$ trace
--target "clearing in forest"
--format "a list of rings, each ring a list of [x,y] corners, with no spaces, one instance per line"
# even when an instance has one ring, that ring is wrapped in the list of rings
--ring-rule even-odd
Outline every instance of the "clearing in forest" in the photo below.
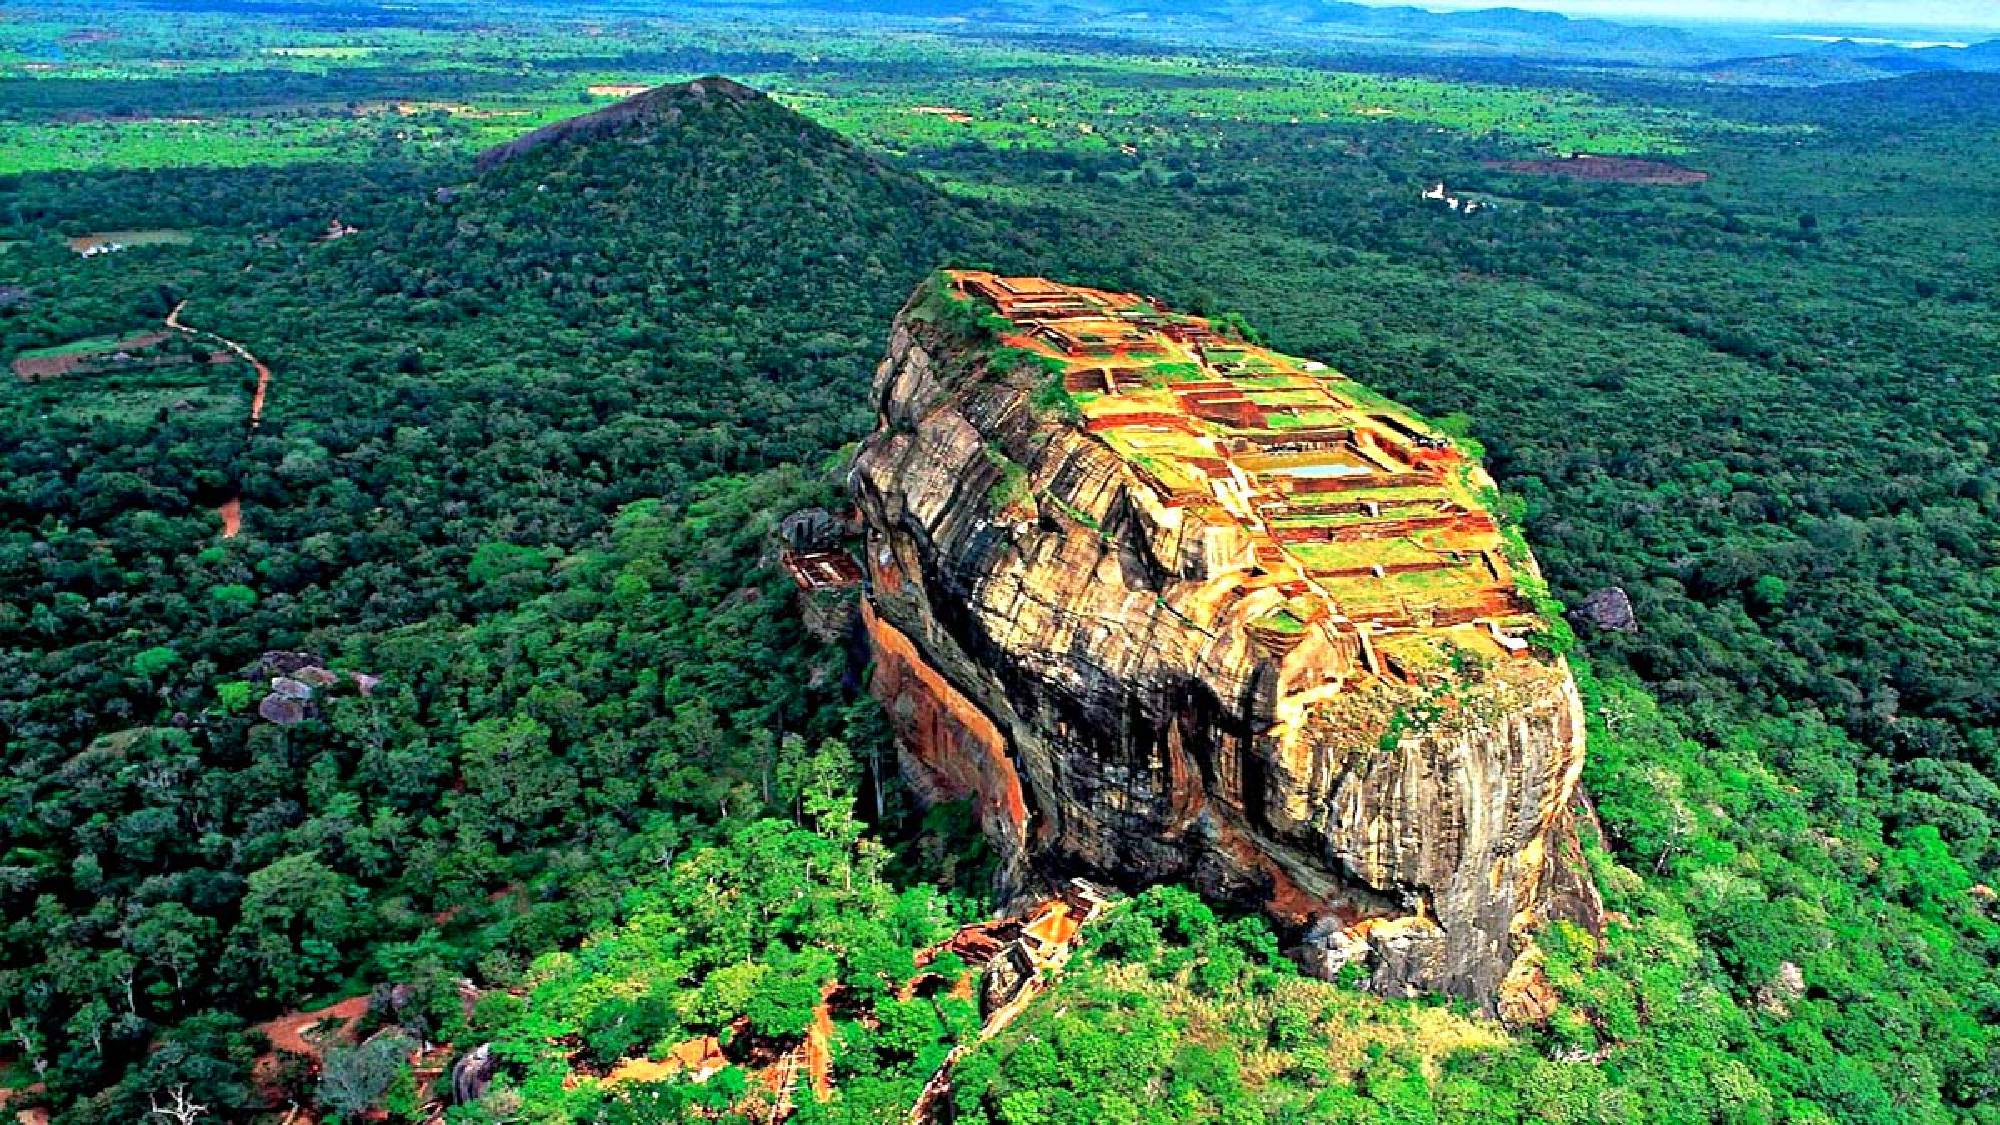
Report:
[[[1486,161],[1483,165],[1490,170],[1526,175],[1551,176],[1585,181],[1654,186],[1688,186],[1704,183],[1711,179],[1710,173],[1665,161],[1635,158],[1578,154],[1573,156],[1553,159]]]
[[[173,229],[151,229],[147,230],[118,230],[94,232],[69,239],[68,246],[76,254],[89,256],[132,247],[156,245],[185,245],[193,243],[193,234],[189,231]]]
[[[130,335],[112,335],[92,337],[52,347],[20,352],[12,362],[12,370],[22,381],[31,383],[59,377],[117,372],[132,372],[193,363],[195,357],[192,349],[176,345],[175,338],[161,330]],[[209,354],[209,363],[225,363],[234,358],[225,350]]]

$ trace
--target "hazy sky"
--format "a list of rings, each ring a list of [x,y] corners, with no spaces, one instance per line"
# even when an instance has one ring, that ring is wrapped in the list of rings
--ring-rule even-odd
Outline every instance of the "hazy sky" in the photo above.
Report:
[[[1408,0],[1417,6],[1463,8],[1508,6],[1561,11],[1577,15],[1709,18],[1765,20],[1834,25],[1870,24],[1904,26],[1954,26],[2000,28],[2000,0]]]

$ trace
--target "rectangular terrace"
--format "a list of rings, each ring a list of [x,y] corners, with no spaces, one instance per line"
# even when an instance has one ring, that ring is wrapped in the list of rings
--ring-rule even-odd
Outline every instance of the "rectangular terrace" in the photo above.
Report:
[[[1251,534],[1257,571],[1248,578],[1300,591],[1305,599],[1284,620],[1366,628],[1379,638],[1400,630],[1445,632],[1470,647],[1513,653],[1531,614],[1518,593],[1497,526],[1476,495],[1475,470],[1444,434],[1338,373],[1217,332],[1206,319],[1173,312],[1146,298],[1030,279],[961,271],[950,275],[960,292],[985,301],[1015,326],[1003,342],[1062,362],[1062,383],[1081,408],[1085,430],[1119,454],[1167,505],[1201,509],[1207,519],[1234,518]]]

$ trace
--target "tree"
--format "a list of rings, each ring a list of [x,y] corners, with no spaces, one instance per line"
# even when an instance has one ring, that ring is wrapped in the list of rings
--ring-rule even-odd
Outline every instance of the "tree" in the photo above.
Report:
[[[380,1105],[399,1077],[409,1072],[409,1055],[416,1049],[416,1042],[399,1034],[389,1033],[376,1036],[357,1046],[332,1048],[326,1054],[317,1095],[318,1101],[344,1115],[358,1116]]]
[[[166,1095],[164,1104],[157,1091],[149,1095],[152,1107],[150,1113],[177,1125],[195,1125],[207,1111],[207,1106],[195,1103],[189,1097],[185,1085],[175,1085]]]
[[[808,949],[797,953],[776,952],[771,959],[771,971],[760,979],[746,1006],[745,1014],[759,1034],[775,1038],[797,1038],[803,1036],[813,1020],[813,1012],[821,1001],[823,988],[834,979],[836,966],[831,956],[821,950]]]
[[[314,852],[287,856],[249,875],[239,922],[230,934],[231,953],[245,965],[255,967],[259,994],[281,1000],[294,999],[329,978],[339,962],[340,943],[358,933],[360,921],[352,909],[359,891],[349,879],[324,864]]]
[[[144,907],[135,906],[127,917],[122,935],[127,948],[151,965],[166,973],[171,990],[177,995],[186,989],[188,975],[199,966],[217,931],[215,920],[197,914],[179,902],[168,901]]]
[[[249,611],[257,602],[257,593],[251,588],[237,583],[210,588],[210,597],[220,611],[227,616],[238,616]]]
[[[895,938],[886,928],[877,924],[864,924],[855,928],[848,940],[849,946],[846,957],[847,971],[843,977],[864,1002],[885,996],[914,976],[916,969],[913,951],[908,944]]]
[[[505,718],[482,719],[461,737],[461,766],[472,801],[463,814],[482,830],[489,823],[497,827],[495,834],[505,844],[531,838],[544,823],[573,805],[579,787],[574,771],[550,750],[550,728],[524,713]]]
[[[154,646],[135,654],[131,660],[131,666],[134,672],[143,678],[152,679],[160,676],[179,662],[180,656],[173,648],[166,646]]]
[[[228,681],[217,685],[216,692],[218,701],[226,711],[233,714],[242,712],[248,708],[255,688],[253,684],[243,681]]]
[[[541,573],[552,565],[540,550],[503,542],[481,544],[475,551],[467,572],[468,579],[476,585],[488,585],[517,574]]]

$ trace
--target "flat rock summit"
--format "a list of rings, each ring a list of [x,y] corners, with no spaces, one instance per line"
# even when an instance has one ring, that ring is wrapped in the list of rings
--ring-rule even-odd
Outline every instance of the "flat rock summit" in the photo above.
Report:
[[[1544,1017],[1550,1001],[1533,935],[1552,919],[1598,928],[1602,907],[1583,865],[1571,811],[1584,757],[1582,706],[1562,653],[1565,633],[1519,532],[1494,518],[1494,485],[1473,456],[1415,414],[1324,367],[1259,347],[1239,328],[1173,312],[1145,298],[1025,278],[953,271],[926,282],[898,317],[874,390],[880,425],[858,454],[851,487],[867,526],[865,620],[874,655],[873,689],[888,707],[918,789],[938,798],[974,797],[1015,889],[1077,873],[1129,886],[1174,879],[1275,918],[1309,971],[1330,978],[1349,967],[1383,994],[1444,991],[1516,1020]]]

